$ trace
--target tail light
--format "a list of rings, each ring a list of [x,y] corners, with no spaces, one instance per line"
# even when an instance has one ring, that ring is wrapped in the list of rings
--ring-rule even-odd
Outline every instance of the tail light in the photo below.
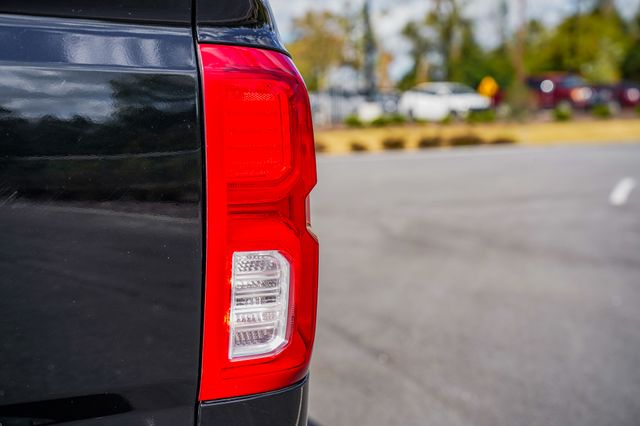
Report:
[[[231,285],[232,289],[230,323],[229,359],[237,359],[249,357],[262,357],[275,352],[287,344],[289,318],[288,314],[290,279],[290,263],[277,251],[268,251],[266,252],[236,252],[233,256]]]
[[[634,104],[640,102],[640,89],[633,87],[635,88],[632,88],[626,89],[625,93],[626,97],[629,102]]]
[[[593,94],[593,90],[587,87],[582,87],[580,88],[575,88],[570,91],[570,95],[571,99],[575,102],[585,102],[592,98]]]
[[[544,79],[540,84],[540,89],[543,93],[547,94],[551,93],[555,89],[555,85],[553,81],[548,79]]]
[[[307,91],[301,78],[289,58],[278,52],[242,47],[200,44],[204,99],[206,187],[206,256],[202,372],[199,399],[208,400],[259,393],[285,387],[302,379],[307,373],[314,338],[317,291],[318,247],[316,239],[308,229],[308,196],[317,181],[310,109]]]

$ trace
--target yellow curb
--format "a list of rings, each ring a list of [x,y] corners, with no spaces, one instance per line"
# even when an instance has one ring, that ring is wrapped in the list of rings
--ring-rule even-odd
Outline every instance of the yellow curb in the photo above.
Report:
[[[352,153],[351,144],[359,144],[370,152],[384,151],[384,140],[399,139],[404,141],[406,150],[418,150],[420,141],[427,138],[440,138],[445,144],[453,138],[472,135],[481,138],[486,145],[497,139],[506,139],[522,145],[549,145],[573,143],[632,142],[640,142],[640,119],[613,119],[611,120],[595,120],[558,123],[554,122],[522,124],[516,123],[501,123],[470,125],[464,124],[442,125],[438,124],[410,125],[399,127],[353,129],[320,130],[316,132],[316,144],[324,148],[324,153],[335,155]]]

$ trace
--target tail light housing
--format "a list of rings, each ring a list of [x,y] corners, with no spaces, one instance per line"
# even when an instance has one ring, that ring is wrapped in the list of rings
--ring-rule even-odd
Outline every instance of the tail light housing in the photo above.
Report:
[[[639,102],[640,102],[640,89],[638,88],[633,87],[625,90],[625,95],[628,101],[629,102],[634,105]]]
[[[586,87],[581,87],[579,88],[575,88],[570,91],[570,96],[573,101],[578,103],[585,102],[592,98],[593,94],[593,89]]]
[[[285,387],[304,378],[308,369],[315,332],[318,264],[318,243],[309,229],[307,198],[316,182],[316,171],[312,124],[308,95],[301,77],[288,57],[278,52],[235,46],[199,45],[203,85],[205,134],[206,199],[205,286],[202,370],[199,400],[210,400],[259,393]]]

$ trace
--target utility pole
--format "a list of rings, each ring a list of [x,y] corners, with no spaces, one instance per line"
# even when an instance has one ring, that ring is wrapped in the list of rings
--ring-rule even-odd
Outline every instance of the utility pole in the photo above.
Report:
[[[498,14],[499,30],[500,44],[502,48],[507,49],[508,42],[509,24],[509,8],[507,0],[501,0],[499,6]]]
[[[513,58],[514,62],[514,67],[517,79],[520,83],[524,83],[526,77],[526,73],[524,59],[527,36],[528,19],[527,14],[527,0],[518,0],[518,14],[519,28],[517,33]]]
[[[375,38],[371,24],[370,11],[370,0],[365,0],[363,8],[364,34],[364,74],[366,95],[369,100],[373,101],[377,93],[376,69],[377,49]]]
[[[573,22],[571,30],[570,48],[569,55],[569,60],[567,64],[563,64],[572,72],[577,72],[579,67],[577,63],[580,52],[581,25],[582,7],[583,0],[575,0],[575,15],[573,18]]]
[[[613,0],[598,0],[596,6],[598,10],[601,14],[606,16],[611,15],[614,11],[615,9],[615,5]]]

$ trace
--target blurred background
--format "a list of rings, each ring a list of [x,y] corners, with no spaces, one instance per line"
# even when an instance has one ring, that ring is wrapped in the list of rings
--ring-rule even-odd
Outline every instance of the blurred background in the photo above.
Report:
[[[281,33],[310,90],[316,131],[319,183],[312,196],[313,226],[322,241],[318,331],[312,368],[311,417],[314,425],[640,425],[640,190],[636,189],[640,172],[640,0],[294,0],[271,0]]]

